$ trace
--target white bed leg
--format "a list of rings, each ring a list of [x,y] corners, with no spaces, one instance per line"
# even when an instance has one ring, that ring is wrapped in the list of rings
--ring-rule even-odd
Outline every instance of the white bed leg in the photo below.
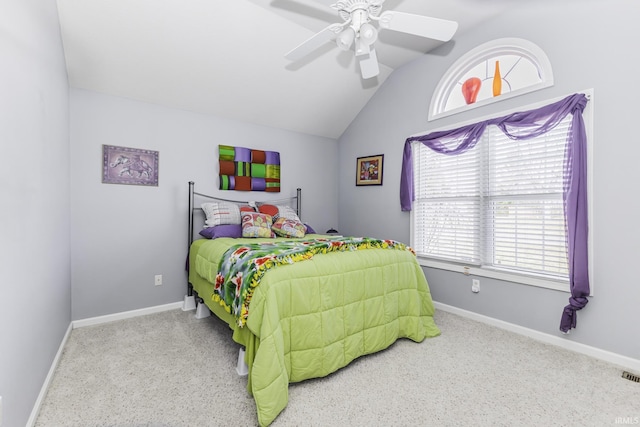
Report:
[[[188,311],[196,309],[195,296],[193,295],[190,296],[185,294],[182,309],[184,311]]]
[[[196,316],[195,314],[196,319],[201,319],[209,317],[211,315],[210,311],[207,306],[203,303],[199,303],[198,305],[197,303]]]
[[[239,376],[244,376],[248,375],[248,367],[245,362],[245,352],[244,348],[241,347],[239,351],[237,366],[236,370]]]

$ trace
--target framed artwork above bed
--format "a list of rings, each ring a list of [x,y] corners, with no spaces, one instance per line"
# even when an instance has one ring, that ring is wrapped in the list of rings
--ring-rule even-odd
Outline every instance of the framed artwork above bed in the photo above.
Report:
[[[384,154],[357,158],[356,183],[357,186],[375,185],[382,185],[383,173],[383,162]]]
[[[280,192],[280,156],[278,152],[272,151],[266,151],[234,146],[223,145],[219,145],[219,177],[220,181],[219,190],[254,191]]]

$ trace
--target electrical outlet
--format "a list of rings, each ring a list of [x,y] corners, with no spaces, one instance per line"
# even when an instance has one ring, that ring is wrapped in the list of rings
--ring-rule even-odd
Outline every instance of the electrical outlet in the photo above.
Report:
[[[480,291],[480,283],[479,279],[472,279],[472,289],[471,287],[472,292],[477,293]]]
[[[155,275],[155,286],[159,286],[162,285],[162,275]]]

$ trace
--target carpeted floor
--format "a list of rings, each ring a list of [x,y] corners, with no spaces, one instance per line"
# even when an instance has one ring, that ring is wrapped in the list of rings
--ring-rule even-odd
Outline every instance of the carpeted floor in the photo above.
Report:
[[[623,379],[619,367],[438,310],[435,317],[443,335],[417,343],[402,339],[386,350],[357,360],[347,367],[327,377],[290,385],[288,406],[271,426],[603,426],[640,423],[640,384]],[[143,426],[257,426],[254,402],[246,391],[246,379],[235,374],[239,347],[231,341],[231,330],[216,318],[196,320],[193,312],[172,311],[72,330],[36,422],[36,427]]]

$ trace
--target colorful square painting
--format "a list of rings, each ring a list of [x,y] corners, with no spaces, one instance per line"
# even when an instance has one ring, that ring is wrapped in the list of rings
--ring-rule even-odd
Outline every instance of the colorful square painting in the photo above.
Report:
[[[278,152],[257,150],[241,147],[237,147],[225,145],[219,145],[219,172],[220,182],[219,189],[224,190],[280,192],[280,156]]]
[[[102,183],[154,186],[158,186],[158,176],[159,152],[150,150],[122,147],[107,145],[103,145]]]
[[[383,169],[383,161],[384,155],[380,155],[361,157],[357,158],[356,179],[356,186],[375,185],[382,185]]]

